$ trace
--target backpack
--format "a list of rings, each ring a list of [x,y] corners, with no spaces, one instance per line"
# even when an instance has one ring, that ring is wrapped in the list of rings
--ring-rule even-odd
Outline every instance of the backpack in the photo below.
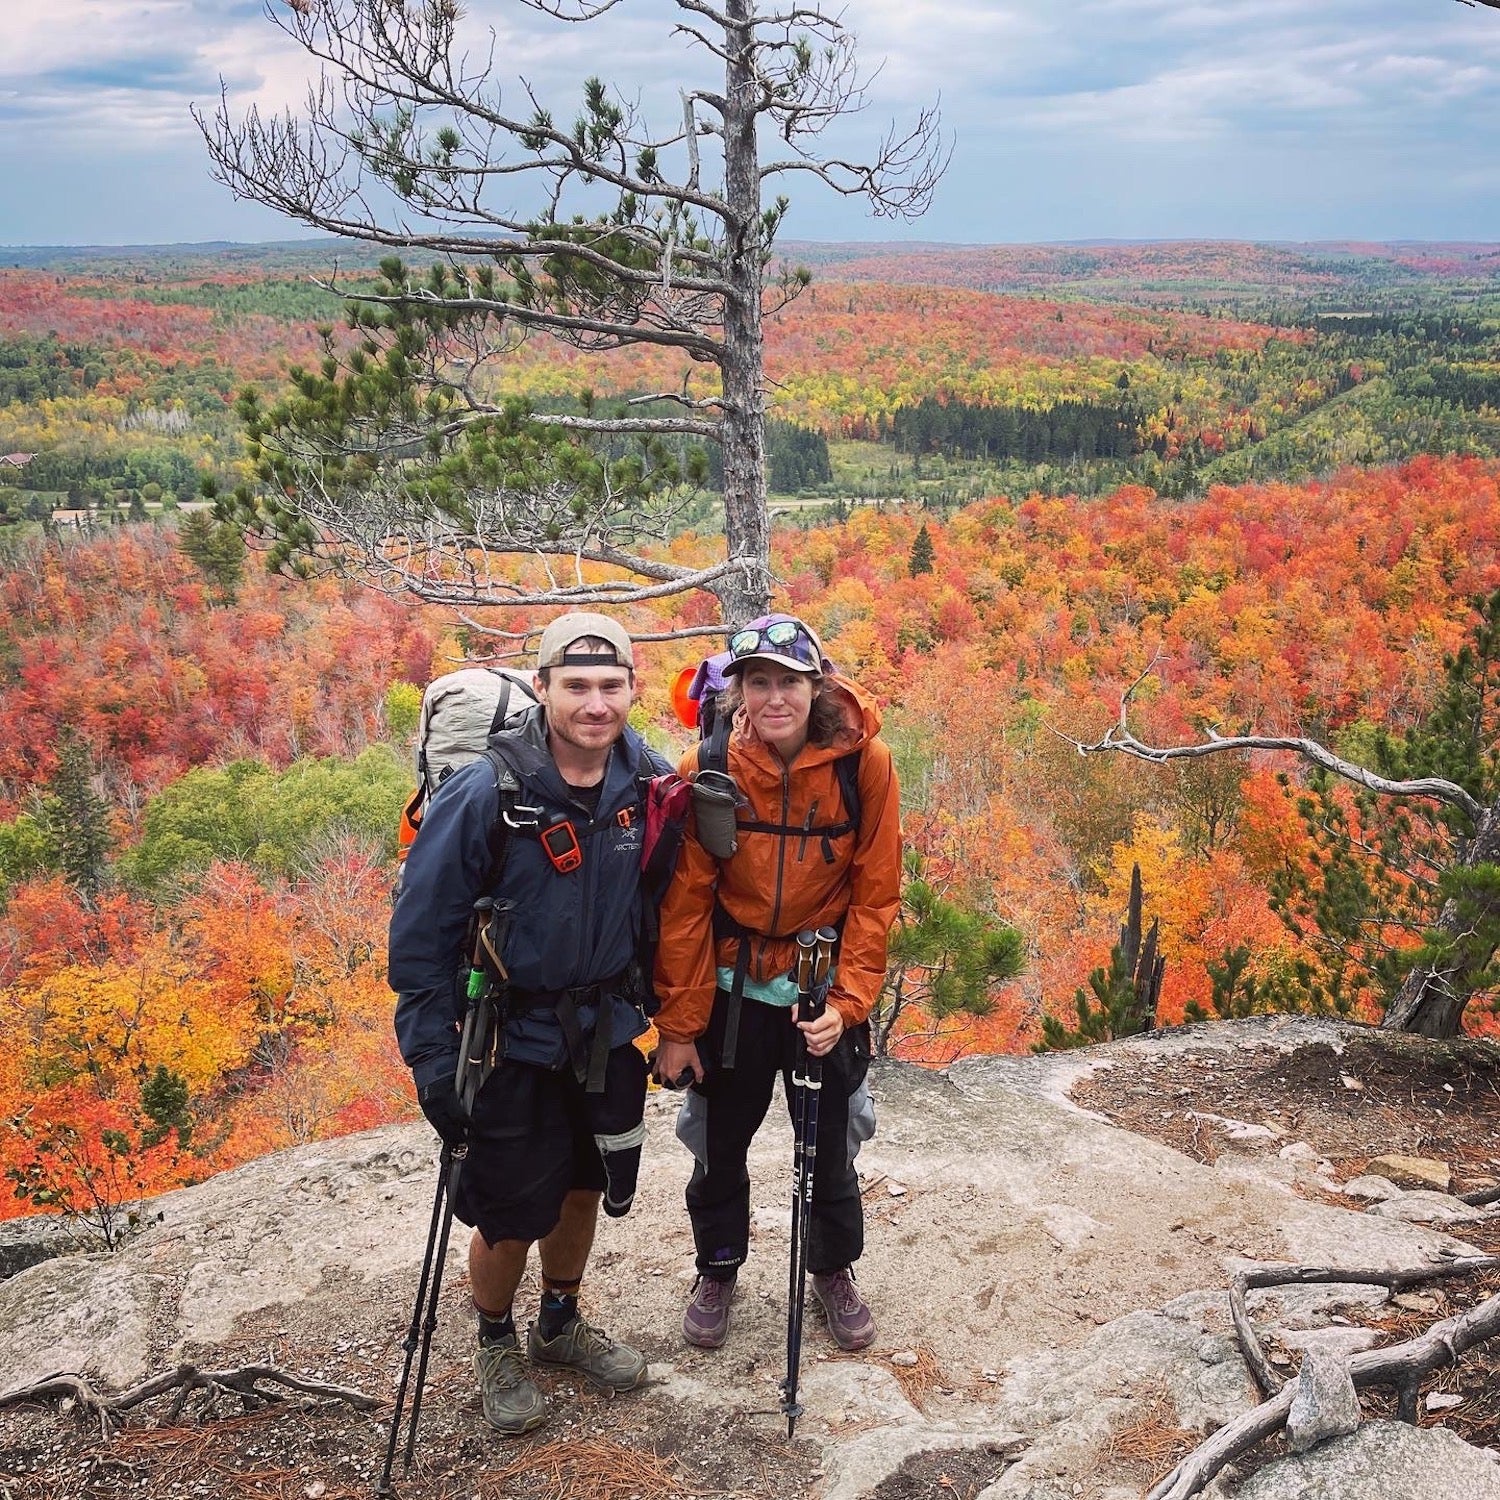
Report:
[[[423,694],[416,739],[417,788],[403,810],[398,840],[398,861],[404,861],[430,801],[440,785],[458,769],[484,755],[490,736],[538,702],[528,673],[506,668],[463,668],[434,679]]]

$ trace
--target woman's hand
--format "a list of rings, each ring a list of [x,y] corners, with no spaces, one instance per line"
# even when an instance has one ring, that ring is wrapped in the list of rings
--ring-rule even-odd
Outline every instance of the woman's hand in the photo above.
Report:
[[[795,1023],[804,1035],[809,1054],[815,1057],[824,1057],[833,1049],[846,1028],[841,1014],[833,1005],[826,1005],[824,1011],[816,1020]]]
[[[679,1042],[662,1039],[653,1057],[653,1070],[658,1083],[668,1089],[682,1088],[690,1083],[702,1084],[704,1072],[696,1045],[691,1042]]]

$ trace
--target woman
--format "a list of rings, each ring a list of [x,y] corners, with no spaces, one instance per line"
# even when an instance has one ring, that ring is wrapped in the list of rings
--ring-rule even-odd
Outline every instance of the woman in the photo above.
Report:
[[[737,1272],[749,1253],[749,1144],[766,1114],[779,1072],[791,1104],[790,1072],[799,1042],[824,1061],[807,1255],[816,1297],[841,1348],[864,1349],[874,1338],[875,1324],[851,1273],[863,1247],[862,1205],[852,1154],[874,1128],[865,1081],[869,1058],[869,1017],[885,977],[887,935],[898,911],[901,861],[898,788],[889,749],[878,737],[879,715],[852,684],[834,674],[812,629],[790,616],[773,614],[731,634],[724,673],[731,683],[720,721],[727,726],[727,769],[740,793],[734,853],[716,859],[707,822],[691,821],[674,878],[662,905],[656,976],[659,1080],[694,1084],[679,1116],[678,1133],[697,1159],[685,1197],[694,1232],[698,1276],[682,1324],[688,1343],[714,1349],[725,1341]],[[796,1021],[795,938],[799,931],[827,925],[841,934],[827,1007],[816,1021]],[[714,757],[704,742],[685,755],[679,771],[690,780]]]

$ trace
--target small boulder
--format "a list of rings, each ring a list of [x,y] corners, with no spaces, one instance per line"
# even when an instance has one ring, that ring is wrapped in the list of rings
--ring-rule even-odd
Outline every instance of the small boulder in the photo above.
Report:
[[[1303,1453],[1324,1440],[1353,1432],[1360,1424],[1361,1414],[1357,1395],[1345,1356],[1320,1343],[1306,1349],[1287,1420],[1286,1433],[1288,1444],[1294,1453]]]
[[[1431,1189],[1445,1194],[1450,1190],[1452,1182],[1451,1167],[1446,1163],[1426,1158],[1392,1154],[1376,1158],[1368,1163],[1367,1174],[1385,1178],[1399,1187],[1411,1189]]]
[[[1287,1348],[1308,1351],[1317,1348],[1324,1352],[1330,1352],[1342,1358],[1373,1348],[1379,1343],[1380,1335],[1378,1330],[1351,1326],[1343,1327],[1331,1326],[1326,1328],[1306,1329],[1277,1328],[1276,1336]]]
[[[1411,1191],[1368,1206],[1367,1213],[1412,1223],[1460,1224],[1483,1221],[1490,1216],[1481,1208],[1472,1207],[1447,1194],[1433,1191]]]
[[[1370,1201],[1383,1201],[1397,1196],[1403,1191],[1386,1177],[1364,1174],[1343,1184],[1341,1191],[1347,1196]]]
[[[1475,1448],[1444,1427],[1421,1428],[1398,1422],[1374,1421],[1363,1424],[1357,1432],[1320,1446],[1311,1453],[1276,1460],[1255,1473],[1235,1493],[1238,1500],[1348,1500],[1500,1500],[1500,1469]]]

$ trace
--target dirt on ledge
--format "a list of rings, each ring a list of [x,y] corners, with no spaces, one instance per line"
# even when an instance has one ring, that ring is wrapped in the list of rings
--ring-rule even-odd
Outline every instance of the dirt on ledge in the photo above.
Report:
[[[1332,1166],[1331,1176],[1341,1184],[1361,1174],[1371,1158],[1393,1153],[1444,1160],[1453,1168],[1455,1193],[1488,1186],[1500,1175],[1500,1046],[1477,1038],[1442,1042],[1372,1030],[1338,1044],[1322,1041],[1287,1050],[1252,1044],[1237,1047],[1112,1053],[1116,1065],[1096,1071],[1069,1091],[1073,1101],[1123,1127],[1211,1164],[1227,1149],[1279,1149],[1301,1140]],[[1249,1146],[1233,1141],[1213,1116],[1269,1129],[1275,1134]]]

